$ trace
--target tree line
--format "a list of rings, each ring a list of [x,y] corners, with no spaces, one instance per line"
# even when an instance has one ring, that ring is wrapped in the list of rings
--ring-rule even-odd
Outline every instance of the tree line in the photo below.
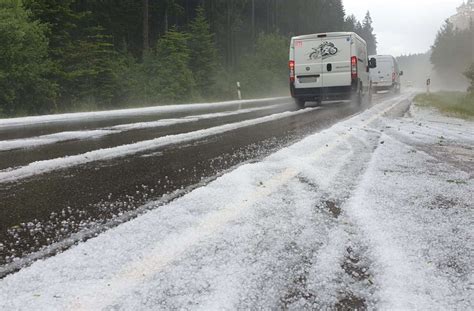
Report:
[[[8,116],[110,108],[130,106],[230,99],[235,96],[235,82],[240,80],[245,97],[287,93],[287,68],[289,37],[298,34],[335,31],[356,31],[368,42],[369,53],[375,54],[377,43],[369,12],[363,21],[359,21],[352,15],[347,17],[341,0],[0,0],[0,114]]]
[[[474,76],[474,26],[473,22],[467,29],[461,29],[455,28],[453,24],[447,19],[445,23],[441,28],[438,33],[432,48],[430,60],[443,86],[450,88],[458,88],[466,85],[466,78],[474,82],[472,79]],[[470,90],[474,90],[472,86]]]

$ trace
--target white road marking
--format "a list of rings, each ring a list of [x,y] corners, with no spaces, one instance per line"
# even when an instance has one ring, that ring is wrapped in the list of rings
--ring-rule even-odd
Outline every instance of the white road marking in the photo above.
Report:
[[[6,170],[0,171],[0,183],[5,183],[19,180],[33,176],[97,161],[103,161],[133,155],[142,152],[149,151],[166,146],[181,143],[188,142],[228,132],[242,128],[299,115],[315,109],[308,109],[292,112],[285,112],[254,119],[242,121],[191,132],[161,137],[155,139],[109,148],[91,151],[83,154],[66,157],[34,162],[22,167],[11,170]]]
[[[124,124],[94,130],[82,131],[68,131],[34,137],[0,141],[0,151],[8,151],[18,149],[28,149],[57,143],[69,141],[101,138],[109,135],[122,133],[122,132],[134,130],[155,128],[166,127],[174,125],[185,124],[211,119],[238,115],[247,113],[273,109],[281,105],[273,105],[269,106],[244,109],[235,111],[211,113],[207,114],[187,116],[187,117],[171,119],[164,119],[155,121]]]
[[[140,116],[163,113],[171,113],[187,111],[196,111],[216,108],[216,104],[220,107],[236,107],[258,103],[272,102],[287,99],[284,97],[279,97],[277,98],[271,98],[252,100],[232,101],[213,103],[173,105],[116,110],[91,112],[60,114],[40,116],[26,117],[6,119],[0,119],[0,130],[18,127],[24,127],[65,122],[72,122],[83,121],[84,119],[91,120],[99,120],[122,117]]]

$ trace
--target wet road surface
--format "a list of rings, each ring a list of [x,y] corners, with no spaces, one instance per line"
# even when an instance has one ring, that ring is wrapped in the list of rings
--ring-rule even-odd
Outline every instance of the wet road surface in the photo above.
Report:
[[[15,181],[0,183],[0,265],[19,268],[14,263],[55,253],[79,241],[96,235],[100,232],[136,216],[147,202],[161,200],[165,203],[207,182],[242,163],[257,160],[312,133],[316,132],[369,107],[359,107],[346,103],[333,103],[314,108],[307,108],[304,112],[250,126],[238,127],[234,130],[184,143],[175,143],[168,146],[142,151],[137,154],[65,168]],[[125,145],[156,138],[207,129],[226,124],[242,122],[297,109],[289,99],[246,105],[245,109],[262,108],[251,112],[236,113],[236,108],[182,111],[173,113],[114,118],[84,123],[35,125],[22,130],[2,129],[0,135],[2,139],[22,138],[64,131],[94,129],[113,125],[155,121],[168,118],[178,119],[208,113],[225,113],[215,118],[207,118],[189,123],[125,131],[98,138],[63,142],[30,148],[0,152],[0,172],[6,172],[33,162],[80,154],[93,150]],[[388,95],[381,95],[374,101],[386,99]]]
[[[229,111],[233,111],[244,108],[264,107],[280,103],[287,103],[289,99],[283,98],[277,98],[268,100],[264,99],[260,100],[253,100],[237,102],[229,102],[214,104],[199,104],[183,105],[176,109],[175,106],[161,106],[149,108],[143,108],[123,110],[117,110],[109,112],[96,112],[76,113],[60,115],[54,115],[50,118],[34,117],[30,117],[14,119],[8,119],[0,124],[0,139],[3,140],[37,136],[66,131],[85,130],[112,126],[121,124],[151,121],[159,119],[184,117],[192,115],[208,113],[215,113]]]
[[[369,108],[338,104],[296,111],[287,103],[285,112],[269,111],[270,115],[259,117],[262,110],[232,112],[215,114],[207,121],[242,114],[235,122],[152,139],[71,156],[34,163],[0,172],[0,184],[7,189],[1,195],[13,205],[1,217],[12,222],[1,245],[7,255],[0,271],[2,275],[22,267],[21,271],[0,278],[0,310],[99,310],[188,309],[211,310],[229,309],[354,310],[473,309],[472,274],[472,175],[471,170],[474,123],[445,117],[412,104],[413,93],[403,94],[379,100]],[[178,118],[166,125],[189,124]],[[44,258],[27,267],[30,260]],[[76,143],[84,144],[86,135]]]

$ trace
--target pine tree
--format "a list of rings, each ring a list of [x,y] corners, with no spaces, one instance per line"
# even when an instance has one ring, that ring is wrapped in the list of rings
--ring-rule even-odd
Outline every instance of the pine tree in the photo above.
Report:
[[[80,1],[74,5],[76,11],[85,12],[89,12],[89,25],[99,25],[104,28],[103,33],[111,36],[115,49],[122,53],[130,53],[138,58],[142,56],[144,46],[143,33],[144,20],[143,1],[131,0],[112,0],[90,1]],[[150,40],[147,42],[153,42],[153,38],[156,38],[156,32],[153,28],[158,28],[152,23],[161,19],[153,16],[158,9],[155,1],[150,1],[149,13],[150,17],[149,24],[149,34]]]
[[[167,33],[160,38],[155,49],[144,56],[144,60],[142,66],[142,71],[144,75],[143,83],[139,87],[140,92],[144,94],[146,102],[151,103],[177,103],[190,101],[196,97],[196,86],[192,71],[189,69],[190,53],[187,34],[179,31],[173,26]]]
[[[218,58],[214,40],[214,36],[210,31],[210,26],[205,16],[205,12],[202,7],[198,7],[196,18],[191,22],[189,27],[190,33],[189,47],[190,49],[190,68],[193,73],[194,79],[196,82],[197,88],[203,98],[208,97],[213,93],[213,88],[215,84],[217,67],[218,67]]]
[[[358,22],[356,17],[353,14],[346,17],[344,23],[344,30],[347,31],[352,32],[356,32],[357,28],[357,24]]]
[[[431,61],[437,70],[441,71],[445,69],[450,66],[451,57],[446,58],[446,56],[451,55],[454,49],[455,40],[455,30],[453,24],[447,19],[445,23],[439,31],[436,37],[432,50]]]
[[[370,12],[367,12],[365,17],[362,23],[362,27],[360,33],[362,37],[366,42],[369,55],[376,55],[377,53],[377,44],[376,35],[374,34],[373,21],[370,15]]]
[[[465,76],[463,74],[473,61],[473,49],[474,27],[466,30],[459,30],[455,29],[452,23],[447,20],[438,33],[432,48],[431,61],[436,71],[440,76],[445,87],[454,87],[458,88],[466,84]]]
[[[340,31],[344,26],[344,15],[345,15],[343,6],[341,0],[333,0],[325,2],[321,8],[321,19],[324,23],[319,26],[322,26],[320,30],[325,32],[336,31]]]
[[[269,94],[277,94],[284,95],[287,89],[288,79],[287,63],[288,59],[288,39],[284,36],[276,34],[260,34],[257,39],[255,53],[251,53],[245,56],[242,62],[241,70],[238,75],[242,84],[242,88],[244,95],[251,98],[257,96],[261,96],[265,94],[261,92],[269,92]]]
[[[73,11],[71,7],[75,0],[24,0],[25,7],[32,12],[32,17],[36,20],[38,20],[49,27],[48,37],[49,43],[49,53],[53,59],[63,59],[65,51],[69,49],[74,39],[74,35],[80,30],[77,27],[79,21],[83,16]]]
[[[121,90],[122,86],[117,77],[121,68],[116,65],[121,63],[122,59],[114,50],[111,36],[105,35],[102,27],[94,24],[91,12],[84,9],[82,5],[74,0],[26,0],[27,7],[31,10],[33,16],[48,25],[49,54],[55,65],[54,80],[60,87],[59,92],[59,110],[67,110],[74,106],[87,104],[93,107],[103,107],[110,106],[113,100]]]
[[[48,112],[53,109],[56,97],[56,85],[48,79],[52,70],[52,64],[48,58],[48,43],[45,33],[48,29],[43,25],[35,21],[31,21],[28,13],[23,7],[20,0],[1,0],[0,5],[0,114],[10,115],[23,114],[34,114]]]
[[[470,84],[468,91],[473,95],[474,95],[474,62],[470,67],[464,74],[468,80],[469,80]]]
[[[192,72],[189,68],[190,57],[191,53],[188,47],[188,35],[179,31],[173,26],[159,41],[156,48],[156,52],[161,64],[161,76],[163,80],[160,93],[162,98],[166,100],[170,100],[174,102],[184,102],[195,98],[195,81]]]

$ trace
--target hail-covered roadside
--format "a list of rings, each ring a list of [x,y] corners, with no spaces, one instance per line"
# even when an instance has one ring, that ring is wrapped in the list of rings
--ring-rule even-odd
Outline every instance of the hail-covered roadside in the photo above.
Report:
[[[400,118],[400,111],[408,107],[408,95],[402,95],[377,105],[320,133],[312,135],[257,162],[243,165],[210,183],[166,205],[151,211],[56,256],[38,262],[0,280],[0,309],[203,309],[333,308],[337,307],[391,309],[470,309],[474,306],[472,285],[473,247],[473,168],[474,124],[469,122],[457,123],[436,114],[410,109],[411,115]]]

